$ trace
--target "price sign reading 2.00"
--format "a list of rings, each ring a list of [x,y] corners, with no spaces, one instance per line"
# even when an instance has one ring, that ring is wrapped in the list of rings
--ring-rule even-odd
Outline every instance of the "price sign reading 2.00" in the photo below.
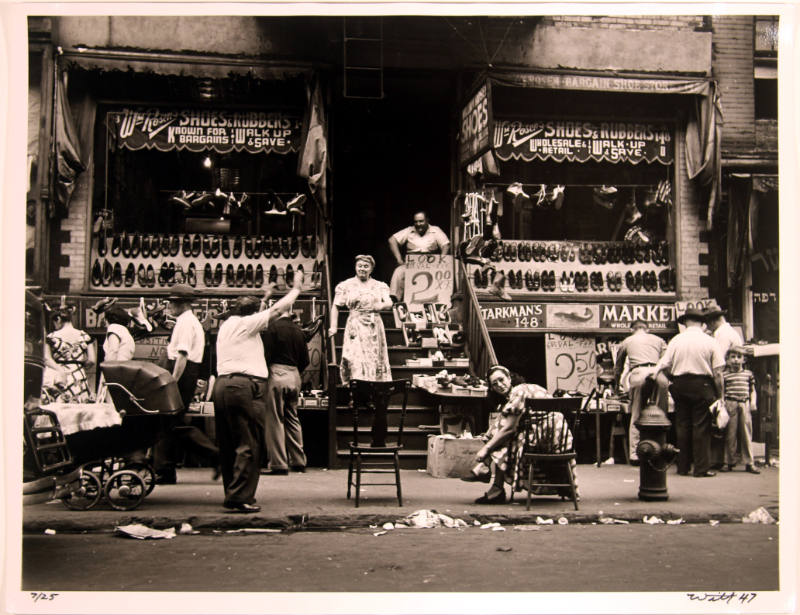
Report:
[[[420,306],[427,303],[437,303],[450,305],[453,288],[453,263],[451,255],[419,254],[421,255],[412,254],[407,257],[405,279],[404,301],[410,306]]]

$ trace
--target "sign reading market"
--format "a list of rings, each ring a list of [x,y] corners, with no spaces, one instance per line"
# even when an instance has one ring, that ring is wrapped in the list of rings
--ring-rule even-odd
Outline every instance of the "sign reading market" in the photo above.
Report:
[[[199,109],[171,109],[137,107],[108,112],[108,126],[115,136],[119,145],[132,150],[155,149],[160,151],[183,150],[198,152],[209,150],[225,153],[233,150],[254,153],[274,153],[285,154],[298,151],[302,129],[302,119],[300,115],[283,112]]]
[[[655,332],[676,331],[675,315],[676,311],[674,304],[632,303],[605,303],[595,304],[587,303],[577,304],[522,302],[489,302],[481,304],[481,316],[490,331],[580,331],[613,333],[628,332],[633,321],[639,319],[645,321],[650,330]]]
[[[575,120],[494,120],[493,147],[498,158],[503,161],[510,160],[572,162],[602,162],[623,163],[656,162],[666,165],[672,165],[674,154],[671,126],[664,123],[650,123],[615,121],[603,122]]]

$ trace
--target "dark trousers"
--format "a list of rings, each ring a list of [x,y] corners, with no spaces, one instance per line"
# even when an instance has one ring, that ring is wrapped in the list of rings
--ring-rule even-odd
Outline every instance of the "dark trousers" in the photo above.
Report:
[[[675,414],[677,445],[680,450],[678,457],[678,473],[688,474],[693,462],[695,476],[710,470],[710,451],[712,418],[709,408],[716,398],[714,383],[712,377],[695,375],[682,375],[674,377],[670,392],[675,403]]]
[[[224,375],[217,378],[214,388],[214,403],[216,430],[220,448],[220,459],[221,471],[225,493],[225,504],[244,503],[254,503],[259,479],[263,422],[265,413],[264,398],[264,383],[242,376],[230,376]]]
[[[177,444],[179,443],[209,458],[215,466],[218,462],[219,450],[206,434],[195,426],[188,424],[185,414],[194,395],[198,378],[200,364],[187,361],[184,371],[177,383],[184,407],[180,413],[165,418],[162,425],[162,434],[153,450],[153,464],[157,473],[163,475],[174,475],[177,453]],[[168,367],[170,372],[174,366],[174,361],[170,361]]]

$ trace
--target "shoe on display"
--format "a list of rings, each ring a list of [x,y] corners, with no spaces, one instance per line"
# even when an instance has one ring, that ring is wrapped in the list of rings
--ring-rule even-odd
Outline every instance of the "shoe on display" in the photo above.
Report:
[[[102,227],[97,236],[97,250],[98,256],[102,257],[107,254],[107,237],[104,229]]]
[[[160,240],[161,252],[162,256],[170,256],[172,249],[171,240],[171,236],[167,235],[163,235]]]
[[[252,237],[248,237],[244,241],[244,254],[246,258],[251,259],[253,258],[253,242]]]
[[[225,282],[228,287],[235,287],[235,273],[234,268],[232,264],[228,264],[225,270]]]
[[[632,291],[635,289],[635,285],[633,273],[631,271],[627,271],[625,275],[625,284],[628,290]]]
[[[290,242],[289,238],[281,238],[281,255],[285,258],[290,258],[291,252],[290,246]]]
[[[201,252],[201,238],[199,234],[194,234],[191,240],[191,256],[195,258],[199,256]]]
[[[238,259],[242,255],[243,247],[243,241],[241,236],[236,236],[233,241],[232,253],[232,257]]]
[[[170,263],[169,269],[170,277],[170,282],[177,284],[186,284],[186,275],[183,270],[181,265],[175,265],[174,263]]]
[[[142,257],[146,258],[150,258],[151,249],[151,245],[152,239],[150,235],[144,235],[141,240],[141,245],[140,252]]]
[[[304,215],[304,205],[307,199],[307,197],[303,194],[298,194],[290,200],[288,202],[286,205],[288,212],[295,215]]]
[[[170,237],[169,248],[169,255],[173,257],[177,255],[180,251],[180,241],[178,235],[173,235]]]
[[[565,293],[569,290],[567,274],[566,272],[562,272],[559,281],[559,288],[560,292]]]
[[[245,284],[248,288],[252,288],[254,283],[254,270],[252,264],[248,264],[245,270]]]
[[[533,273],[529,270],[525,272],[524,278],[525,288],[530,291],[534,291],[533,282]]]
[[[146,279],[148,288],[153,288],[155,285],[156,277],[154,268],[152,265],[148,265],[146,269]]]
[[[275,265],[271,265],[268,276],[268,283],[271,284],[276,284],[277,282],[277,269]]]
[[[141,249],[141,236],[137,233],[132,236],[130,243],[129,257],[134,258],[138,257],[140,253]]]
[[[213,286],[213,275],[211,265],[207,262],[204,268],[203,280],[205,287],[209,287]]]
[[[124,275],[124,283],[125,287],[131,287],[136,279],[136,270],[133,263],[129,263],[126,268]]]
[[[111,284],[113,276],[113,268],[107,259],[104,259],[102,271],[102,286],[108,286]]]
[[[192,261],[189,265],[186,275],[186,281],[192,288],[196,287],[197,283],[197,277],[195,264]]]
[[[272,258],[272,240],[271,236],[265,236],[262,243],[262,250],[264,258]]]
[[[252,254],[253,252],[252,258],[257,259],[261,257],[262,253],[262,236],[257,236],[253,242],[253,249]]]
[[[157,281],[160,286],[164,286],[166,284],[166,280],[167,266],[166,262],[162,262],[157,278]]]
[[[111,255],[116,257],[120,255],[121,249],[121,236],[115,234],[112,239],[111,248]]]
[[[211,258],[215,258],[219,256],[220,252],[220,236],[216,236],[211,239],[211,249],[210,254]]]
[[[214,286],[217,287],[221,285],[223,277],[223,269],[222,264],[217,264],[214,270],[213,283]]]
[[[281,258],[282,243],[282,239],[279,237],[274,237],[272,244],[272,258]]]
[[[235,281],[236,283],[236,287],[242,287],[245,282],[245,268],[243,264],[240,264],[236,271],[236,277]]]
[[[296,258],[299,253],[299,241],[298,237],[294,236],[290,238],[290,248],[289,250],[290,258]]]
[[[99,259],[95,259],[94,263],[91,269],[91,281],[93,286],[102,286],[102,267]]]
[[[300,251],[303,257],[309,258],[310,254],[310,240],[308,236],[303,236],[300,242]]]
[[[120,262],[116,262],[113,267],[112,274],[112,279],[113,285],[118,287],[122,285],[122,270]]]
[[[291,262],[286,267],[285,276],[285,280],[287,288],[292,288],[294,285],[294,272]]]
[[[312,234],[310,237],[309,248],[309,256],[312,258],[316,258],[318,251],[317,240],[316,235]]]
[[[570,248],[566,243],[561,245],[559,252],[559,257],[562,262],[567,262],[567,261],[569,257],[569,252]]]
[[[122,236],[121,245],[121,252],[124,257],[129,258],[131,255],[131,237],[127,233],[123,232]]]
[[[139,264],[137,271],[137,281],[140,287],[147,287],[147,280],[145,267],[143,264]]]
[[[531,290],[536,291],[541,288],[541,278],[540,273],[537,269],[532,275]]]
[[[225,236],[221,238],[221,254],[223,258],[228,259],[231,257],[230,241],[229,237]]]
[[[262,288],[264,281],[264,273],[263,266],[259,263],[255,269],[254,278],[254,284],[256,288]]]
[[[640,271],[637,271],[634,276],[634,290],[638,292],[642,289],[642,275]]]
[[[302,264],[299,264],[296,268],[295,275],[295,279],[298,279],[305,280],[305,273],[304,268]]]

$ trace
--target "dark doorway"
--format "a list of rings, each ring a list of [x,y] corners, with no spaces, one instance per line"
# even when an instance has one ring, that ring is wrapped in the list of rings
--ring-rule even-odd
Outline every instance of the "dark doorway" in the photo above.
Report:
[[[353,257],[361,253],[372,254],[376,260],[374,278],[388,283],[395,264],[386,242],[391,234],[411,224],[415,211],[426,210],[432,222],[450,235],[450,182],[451,122],[455,91],[455,78],[449,74],[408,71],[387,71],[384,78],[385,98],[381,100],[346,99],[341,97],[341,87],[336,91],[331,115],[332,137],[332,163],[334,170],[332,214],[333,228],[332,285],[354,274]]]

